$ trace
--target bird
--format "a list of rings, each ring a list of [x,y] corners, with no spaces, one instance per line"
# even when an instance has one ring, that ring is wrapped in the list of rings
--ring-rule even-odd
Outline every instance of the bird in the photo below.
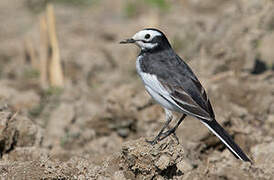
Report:
[[[136,64],[137,73],[138,73],[147,91],[156,102],[164,108],[166,120],[164,125],[156,137],[151,141],[146,141],[153,145],[164,139],[172,134],[178,139],[175,133],[177,129],[186,116],[192,116],[196,118],[201,122],[220,139],[235,157],[243,161],[251,161],[243,151],[234,141],[224,128],[216,121],[213,109],[205,90],[191,68],[176,54],[164,33],[156,28],[146,28],[139,31],[131,37],[120,42],[120,44],[135,44],[140,48],[140,52],[137,57]],[[173,112],[178,112],[182,115],[173,128],[168,129],[169,125],[173,118]]]

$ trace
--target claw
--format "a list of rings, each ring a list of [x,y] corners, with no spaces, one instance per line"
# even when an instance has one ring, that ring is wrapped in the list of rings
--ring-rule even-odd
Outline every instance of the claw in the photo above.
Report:
[[[176,142],[179,146],[179,143],[180,145],[179,140],[175,132],[173,133],[172,133],[175,139],[176,139]]]
[[[158,139],[160,140],[159,141],[163,140],[169,136],[169,135],[173,134],[173,135],[176,140],[177,144],[179,144],[179,140],[177,136],[174,128],[171,129],[167,131],[162,133],[162,137]]]
[[[146,139],[146,142],[152,145],[158,144],[157,143],[158,141],[155,137],[155,139],[151,141]]]

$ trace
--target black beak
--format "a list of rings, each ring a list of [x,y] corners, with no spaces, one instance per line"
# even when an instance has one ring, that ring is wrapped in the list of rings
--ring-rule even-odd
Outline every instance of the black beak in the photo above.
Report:
[[[120,42],[120,44],[124,44],[133,43],[137,42],[133,39],[132,38],[128,39],[127,39]]]

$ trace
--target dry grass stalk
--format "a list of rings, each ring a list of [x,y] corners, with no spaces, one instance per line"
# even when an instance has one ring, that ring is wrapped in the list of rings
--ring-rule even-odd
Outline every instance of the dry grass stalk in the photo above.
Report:
[[[40,17],[40,47],[39,51],[40,59],[39,69],[40,73],[40,84],[42,88],[47,88],[48,86],[48,50],[49,46],[48,42],[47,25],[45,14]]]
[[[62,87],[64,86],[64,80],[63,73],[61,65],[60,57],[60,53],[58,43],[56,32],[55,23],[55,18],[53,6],[50,4],[48,4],[47,7],[46,12],[47,10],[47,22],[48,28],[49,42],[51,53],[50,61],[49,66],[49,74],[50,84],[51,86]]]

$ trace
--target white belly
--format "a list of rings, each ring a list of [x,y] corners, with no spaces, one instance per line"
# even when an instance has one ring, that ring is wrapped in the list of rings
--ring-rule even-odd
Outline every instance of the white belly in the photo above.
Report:
[[[149,87],[150,86],[145,86],[145,87],[147,91],[155,101],[165,108],[173,111],[177,111],[180,112],[180,109],[176,108],[176,106],[175,106],[167,100],[161,96],[156,92]]]
[[[165,108],[166,108],[173,111],[180,111],[180,108],[177,107],[174,102],[169,95],[169,94],[161,84],[158,80],[156,76],[143,72],[141,69],[139,59],[140,61],[141,56],[137,57],[136,66],[137,71],[141,78],[144,84],[146,89],[155,101]],[[159,95],[160,94],[162,95]]]

